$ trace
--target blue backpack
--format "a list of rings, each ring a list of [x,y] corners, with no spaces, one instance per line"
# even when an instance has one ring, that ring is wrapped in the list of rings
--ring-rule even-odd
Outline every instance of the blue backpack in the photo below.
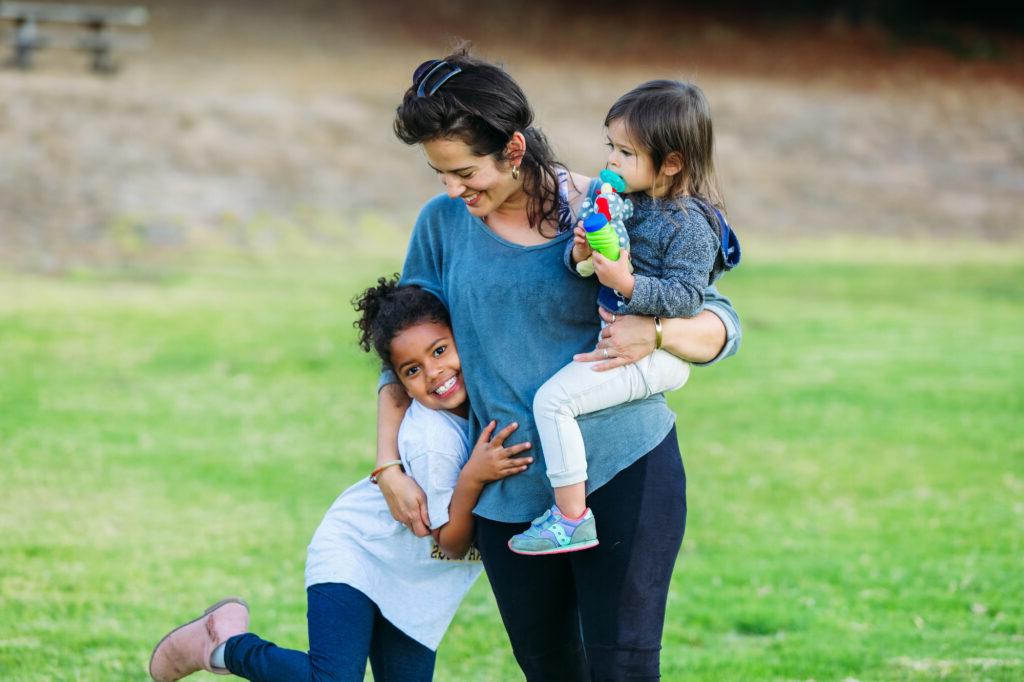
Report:
[[[733,269],[739,265],[741,258],[741,248],[738,236],[730,226],[724,215],[715,207],[702,199],[692,197],[701,208],[709,222],[719,235],[720,241],[720,249],[716,259],[716,269],[723,273]]]

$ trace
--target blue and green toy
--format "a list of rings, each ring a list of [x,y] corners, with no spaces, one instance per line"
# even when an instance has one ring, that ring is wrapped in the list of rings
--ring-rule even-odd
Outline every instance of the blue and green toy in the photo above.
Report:
[[[618,174],[605,168],[600,174],[602,185],[597,196],[594,200],[587,198],[581,206],[579,216],[587,233],[587,240],[593,250],[600,253],[611,260],[618,260],[620,251],[629,249],[629,238],[623,222],[633,215],[633,205],[630,200],[622,198],[619,193],[626,189],[626,183]],[[595,273],[592,258],[579,262],[576,266],[577,271],[581,276],[588,277]]]
[[[620,240],[618,235],[607,218],[599,211],[588,216],[583,222],[587,240],[593,250],[600,253],[612,261],[618,261],[620,253]]]

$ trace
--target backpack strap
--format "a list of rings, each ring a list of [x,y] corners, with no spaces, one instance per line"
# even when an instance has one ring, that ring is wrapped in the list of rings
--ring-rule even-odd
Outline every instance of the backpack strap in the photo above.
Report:
[[[739,265],[741,258],[741,248],[738,236],[719,209],[699,197],[691,197],[698,205],[719,237],[720,247],[717,259],[722,271],[732,270]]]

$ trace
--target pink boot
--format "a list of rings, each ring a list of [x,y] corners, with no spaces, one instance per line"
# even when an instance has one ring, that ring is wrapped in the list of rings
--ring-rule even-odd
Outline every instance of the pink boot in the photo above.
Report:
[[[149,666],[150,677],[157,682],[174,682],[196,671],[205,670],[218,674],[227,675],[229,671],[222,668],[213,668],[210,663],[210,657],[215,648],[231,637],[248,631],[249,616],[247,603],[238,598],[232,597],[221,600],[205,610],[202,616],[174,629],[161,640],[153,651]]]

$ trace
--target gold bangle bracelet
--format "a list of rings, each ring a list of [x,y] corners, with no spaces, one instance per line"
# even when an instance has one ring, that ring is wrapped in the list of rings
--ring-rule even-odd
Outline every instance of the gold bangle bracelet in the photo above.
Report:
[[[369,480],[372,484],[377,484],[381,473],[386,469],[393,466],[398,466],[402,467],[404,472],[404,467],[402,461],[400,459],[387,462],[375,469],[370,475]]]
[[[655,349],[661,349],[663,341],[663,333],[662,324],[659,316],[654,316],[655,332]]]

